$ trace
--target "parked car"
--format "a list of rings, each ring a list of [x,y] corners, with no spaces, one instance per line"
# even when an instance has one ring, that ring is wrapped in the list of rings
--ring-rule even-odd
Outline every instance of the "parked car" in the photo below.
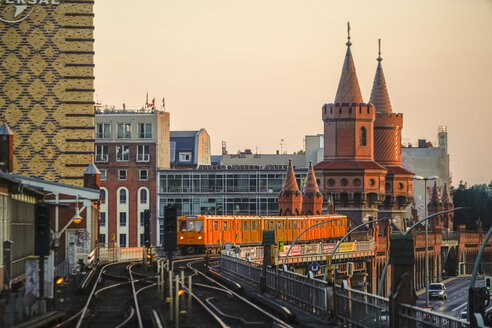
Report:
[[[461,312],[458,318],[461,321],[465,323],[465,322],[468,323],[467,312],[466,310],[465,310]],[[461,327],[467,327],[467,325],[465,324],[461,324]]]
[[[431,283],[429,287],[429,299],[434,298],[438,298],[443,299],[441,300],[447,299],[447,293],[445,285],[442,283]]]

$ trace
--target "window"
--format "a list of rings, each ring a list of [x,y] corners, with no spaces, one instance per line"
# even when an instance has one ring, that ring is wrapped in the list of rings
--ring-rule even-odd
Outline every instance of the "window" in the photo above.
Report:
[[[147,202],[147,190],[145,189],[141,189],[140,192],[140,201],[142,204],[146,204]]]
[[[203,230],[203,221],[196,221],[195,230],[195,231],[200,232],[204,231]]]
[[[118,172],[118,179],[121,181],[123,181],[127,179],[127,170],[125,169],[120,169]]]
[[[125,212],[120,212],[119,218],[119,222],[120,226],[124,227],[125,225],[126,227],[127,219],[127,213]]]
[[[96,127],[96,138],[99,139],[109,139],[110,137],[110,124],[108,123],[98,123]]]
[[[105,189],[101,189],[100,191],[101,199],[101,203],[104,204],[106,203],[106,191]]]
[[[148,180],[148,171],[147,169],[143,169],[139,171],[139,180],[144,181]]]
[[[122,247],[126,247],[126,234],[120,234],[120,239],[119,237],[120,245],[118,246]]]
[[[131,138],[131,124],[129,123],[118,123],[117,128],[117,138],[124,138],[126,139]]]
[[[144,226],[145,219],[143,218],[145,218],[145,214],[144,213],[146,212],[140,212],[140,226]]]
[[[138,145],[137,148],[137,162],[149,162],[150,158],[150,146],[148,145]]]
[[[140,234],[140,245],[141,247],[144,246],[144,234]]]
[[[217,231],[218,231],[218,221],[214,221],[214,230]]]
[[[96,145],[95,152],[95,162],[108,162],[108,146],[104,145]]]
[[[360,132],[360,146],[366,146],[367,142],[366,141],[366,129],[365,127],[361,127]]]
[[[175,141],[171,141],[170,144],[170,162],[175,162],[175,161],[176,155],[175,157],[176,151],[176,143]]]
[[[127,193],[125,189],[121,189],[120,191],[119,200],[120,204],[126,204],[127,202]]]
[[[107,170],[105,169],[100,169],[100,174],[101,172],[100,179],[101,181],[105,181],[107,178]]]
[[[248,229],[248,222],[246,221],[244,221],[243,227],[243,231],[247,231]]]
[[[104,244],[106,243],[106,235],[104,234],[99,234],[99,243]]]
[[[106,225],[106,213],[104,212],[100,212],[100,226],[103,227]]]
[[[224,221],[223,226],[223,230],[226,231],[227,231],[227,221]]]
[[[119,146],[116,146],[116,156],[117,161],[129,161],[129,146],[123,145]]]
[[[140,123],[138,124],[139,138],[143,138],[148,139],[152,138],[152,124],[150,123]]]
[[[255,231],[256,229],[256,221],[252,221],[251,230]]]
[[[180,152],[179,155],[179,162],[190,162],[191,160],[191,152]]]

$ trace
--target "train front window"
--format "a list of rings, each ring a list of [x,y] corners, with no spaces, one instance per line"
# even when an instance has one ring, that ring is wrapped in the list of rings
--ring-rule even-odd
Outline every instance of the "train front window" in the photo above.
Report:
[[[203,221],[196,221],[195,226],[195,231],[200,232],[204,231],[203,230]]]
[[[193,231],[194,229],[195,224],[194,223],[196,222],[192,221],[188,221],[188,231]]]
[[[180,221],[180,231],[182,232],[186,231],[186,221]]]

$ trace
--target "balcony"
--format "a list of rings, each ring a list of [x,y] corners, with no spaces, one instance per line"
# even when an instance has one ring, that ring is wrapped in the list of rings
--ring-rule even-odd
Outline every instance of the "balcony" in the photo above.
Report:
[[[137,162],[149,162],[150,160],[150,154],[137,154]]]
[[[107,163],[108,161],[108,154],[96,154],[95,157],[95,162],[98,163]]]

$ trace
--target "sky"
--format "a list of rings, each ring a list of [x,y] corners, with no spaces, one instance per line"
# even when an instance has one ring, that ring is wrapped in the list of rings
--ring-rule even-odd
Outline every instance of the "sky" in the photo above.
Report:
[[[210,134],[213,154],[220,154],[222,141],[226,141],[228,153],[248,148],[264,155],[282,149],[290,153],[303,149],[303,136],[323,133],[322,104],[334,102],[346,50],[347,20],[351,26],[352,52],[364,101],[368,102],[377,65],[378,38],[382,39],[382,62],[393,111],[404,115],[402,141],[416,144],[418,139],[426,139],[437,145],[438,126],[447,126],[453,185],[457,186],[460,180],[473,184],[489,183],[492,179],[492,0],[339,1],[323,0],[100,0],[95,2],[96,100],[103,105],[132,108],[142,108],[147,93],[160,104],[165,96],[166,109],[171,115],[171,130],[197,130],[204,127]]]

